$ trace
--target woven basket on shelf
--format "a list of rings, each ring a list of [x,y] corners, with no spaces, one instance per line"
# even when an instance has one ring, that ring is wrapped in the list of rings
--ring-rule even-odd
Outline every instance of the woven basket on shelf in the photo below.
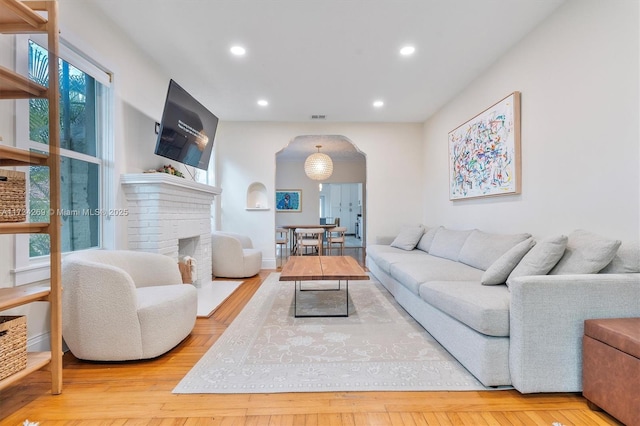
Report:
[[[27,364],[27,352],[26,345],[27,339],[26,316],[0,316],[0,380],[1,380],[26,368]]]
[[[0,169],[0,222],[21,222],[26,220],[26,190],[25,173],[11,170]]]

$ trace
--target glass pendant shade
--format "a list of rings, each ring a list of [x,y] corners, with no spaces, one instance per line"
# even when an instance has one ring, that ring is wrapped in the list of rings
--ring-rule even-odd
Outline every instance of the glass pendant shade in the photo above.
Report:
[[[333,172],[333,163],[331,159],[328,155],[319,152],[322,145],[317,145],[318,152],[310,155],[305,161],[304,168],[306,175],[313,180],[324,180],[330,177]]]

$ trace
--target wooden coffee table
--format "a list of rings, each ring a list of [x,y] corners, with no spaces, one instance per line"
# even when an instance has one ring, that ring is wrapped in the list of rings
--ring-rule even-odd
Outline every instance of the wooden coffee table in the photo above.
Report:
[[[348,295],[348,284],[349,280],[368,280],[369,276],[353,257],[345,256],[292,256],[283,267],[279,279],[281,281],[294,281],[295,286],[294,291],[294,313],[295,317],[347,317],[349,314]],[[338,288],[328,290],[331,291],[341,291],[341,281],[345,280],[345,296],[346,314],[341,314],[319,315],[315,314],[311,315],[298,314],[297,309],[297,299],[299,291],[328,291],[325,289],[308,289],[302,290],[301,285],[302,281],[317,281],[320,280],[338,280]]]

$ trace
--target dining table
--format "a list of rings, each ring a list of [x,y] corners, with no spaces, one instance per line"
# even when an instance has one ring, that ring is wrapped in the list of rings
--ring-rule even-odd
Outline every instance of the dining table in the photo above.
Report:
[[[326,232],[336,227],[336,224],[291,224],[289,225],[281,225],[280,227],[289,230],[290,235],[289,241],[291,241],[291,249],[290,253],[294,254],[296,249],[296,245],[295,230],[298,229],[304,229],[323,228]]]

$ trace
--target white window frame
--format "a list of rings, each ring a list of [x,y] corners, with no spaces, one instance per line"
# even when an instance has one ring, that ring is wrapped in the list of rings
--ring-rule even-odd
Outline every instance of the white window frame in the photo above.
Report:
[[[101,141],[96,150],[96,157],[61,148],[64,157],[95,163],[100,165],[99,186],[101,193],[98,208],[108,211],[113,204],[115,196],[113,174],[114,145],[113,136],[113,114],[114,102],[113,95],[114,89],[112,72],[84,55],[70,43],[60,37],[59,57],[91,76],[105,87],[103,102],[98,103],[96,113],[100,115],[101,128],[99,130],[102,134]],[[50,255],[33,258],[29,257],[29,234],[17,234],[15,238],[15,266],[13,271],[16,287],[50,279]],[[49,146],[29,140],[29,100],[16,100],[15,113],[17,146],[23,149],[35,149],[46,152]],[[16,35],[16,71],[23,75],[28,75],[28,41],[31,40],[46,48],[47,44],[46,35]],[[104,246],[105,236],[114,234],[113,223],[108,216],[100,216],[99,234],[100,248]],[[29,168],[25,166],[22,170],[28,174]]]

